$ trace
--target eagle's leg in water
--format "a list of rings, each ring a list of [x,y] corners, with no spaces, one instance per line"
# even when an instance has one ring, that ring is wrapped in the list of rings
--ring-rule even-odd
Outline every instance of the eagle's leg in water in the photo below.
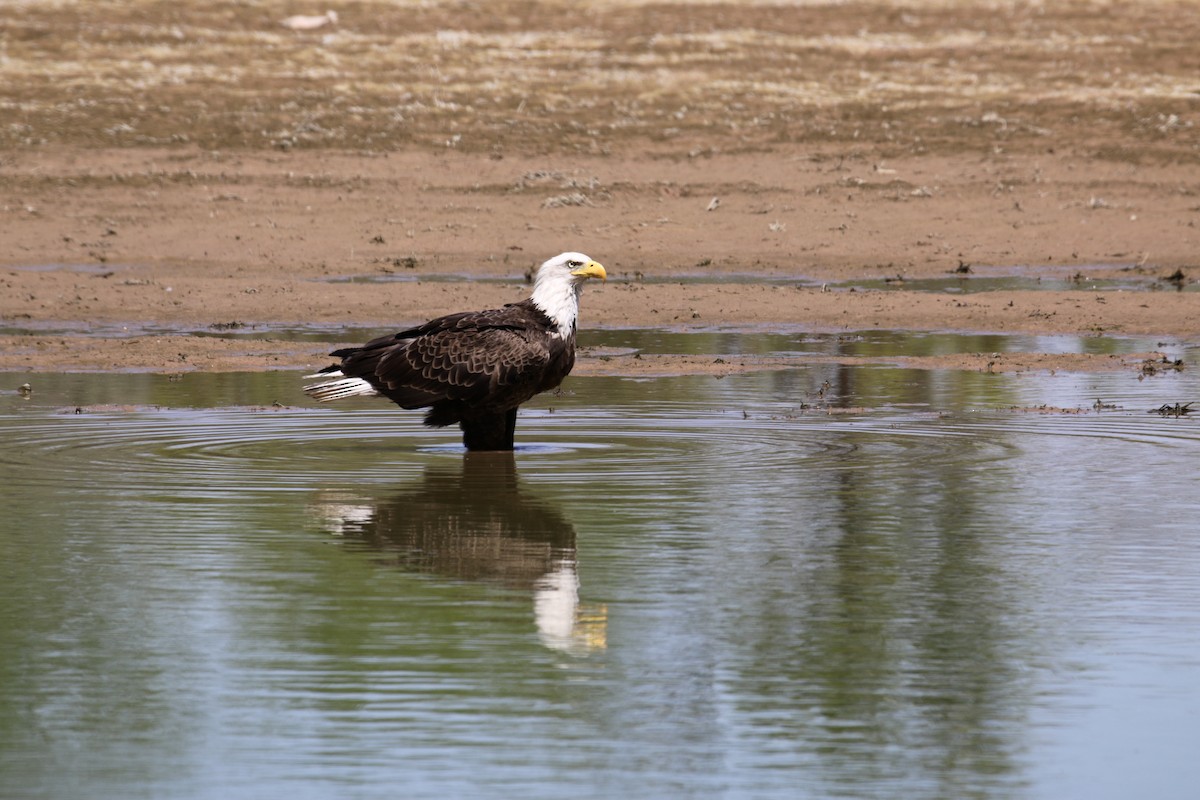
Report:
[[[469,451],[510,451],[514,449],[515,428],[517,415],[517,408],[509,411],[498,413],[460,422],[460,426],[463,432],[463,444]]]

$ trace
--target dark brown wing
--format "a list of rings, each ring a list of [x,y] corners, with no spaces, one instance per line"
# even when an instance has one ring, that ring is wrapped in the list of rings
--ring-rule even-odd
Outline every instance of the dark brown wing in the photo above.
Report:
[[[381,393],[407,409],[447,403],[464,410],[477,408],[498,411],[514,408],[544,388],[549,368],[561,369],[568,344],[553,338],[549,320],[529,303],[518,303],[496,310],[450,315],[393,335],[376,339],[361,347],[335,351],[342,359],[342,373],[367,380]]]

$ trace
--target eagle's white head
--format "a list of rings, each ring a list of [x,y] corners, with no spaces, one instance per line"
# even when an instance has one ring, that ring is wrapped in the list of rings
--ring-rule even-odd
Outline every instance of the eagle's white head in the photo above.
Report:
[[[559,336],[565,338],[574,331],[578,314],[578,305],[583,283],[590,278],[606,279],[606,272],[603,266],[582,253],[566,252],[549,259],[540,266],[534,278],[534,286],[531,298],[534,304],[551,318],[557,326]]]

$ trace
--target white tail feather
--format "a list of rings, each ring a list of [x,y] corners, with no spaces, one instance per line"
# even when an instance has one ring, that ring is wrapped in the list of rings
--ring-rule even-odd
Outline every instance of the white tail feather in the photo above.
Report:
[[[319,371],[319,372],[302,376],[305,379],[321,378],[319,379],[339,378],[344,377],[344,373],[339,370],[331,370],[329,371]]]
[[[329,402],[356,396],[375,396],[379,393],[365,380],[358,378],[343,378],[336,380],[304,386],[302,391],[319,402]],[[328,377],[335,373],[327,373],[322,377]]]

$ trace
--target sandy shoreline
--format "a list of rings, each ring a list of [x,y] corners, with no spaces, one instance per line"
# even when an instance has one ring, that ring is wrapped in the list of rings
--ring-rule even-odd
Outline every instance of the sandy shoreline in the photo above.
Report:
[[[577,16],[564,6],[506,5],[509,16],[483,20],[449,4],[425,4],[405,20],[406,52],[390,51],[392,6],[346,6],[335,31],[305,37],[278,30],[276,3],[214,14],[151,3],[132,17],[119,3],[33,8],[11,30],[2,70],[13,97],[0,112],[0,371],[297,369],[320,365],[329,344],[272,342],[271,330],[391,327],[522,298],[527,270],[558,251],[579,249],[604,263],[613,279],[585,295],[581,327],[817,331],[941,331],[1153,337],[1169,343],[1200,338],[1200,131],[1187,20],[1200,21],[1200,8],[1171,4],[1173,23],[1153,4],[1117,8],[1084,2],[1038,11],[1018,5],[858,4],[851,10],[820,6],[780,14],[761,4],[685,3],[670,7],[612,0]],[[1034,352],[1020,368],[1106,369],[1102,362]],[[555,93],[552,83],[577,68],[581,40],[599,55],[569,93]],[[234,341],[187,335],[233,323],[265,334]],[[58,57],[64,83],[46,82],[43,64]],[[142,54],[138,73],[122,69],[114,54]],[[988,358],[921,364],[978,369]],[[63,61],[67,41],[88,45]]]
[[[546,208],[544,192],[502,191],[476,184],[429,184],[404,197],[393,191],[400,178],[381,169],[368,178],[362,159],[325,154],[239,154],[233,201],[212,177],[138,185],[116,182],[84,192],[62,188],[65,164],[74,164],[77,177],[107,160],[131,159],[134,152],[49,151],[22,156],[5,169],[31,183],[0,221],[0,347],[0,370],[212,370],[318,367],[331,344],[271,344],[270,330],[291,327],[324,329],[401,327],[452,311],[496,306],[526,296],[525,273],[546,254],[577,247],[606,263],[613,280],[587,289],[582,327],[841,332],[875,330],[1143,336],[1183,339],[1200,337],[1200,294],[1190,289],[1195,228],[1169,238],[1160,227],[1200,213],[1168,208],[1179,200],[1127,176],[1120,192],[1138,213],[1048,203],[1037,215],[1037,232],[1022,236],[1003,216],[986,220],[995,203],[987,183],[968,177],[965,163],[943,164],[938,196],[900,202],[878,189],[847,188],[841,217],[869,229],[858,237],[831,226],[830,199],[814,190],[823,177],[810,161],[767,188],[748,181],[721,189],[719,208],[707,211],[709,191],[679,183],[676,163],[622,159],[615,168],[643,175],[641,185],[609,190],[603,202],[566,208]],[[500,171],[493,158],[409,153],[395,158],[399,175],[431,160],[455,177]],[[274,177],[282,169],[320,165],[326,184],[293,191]],[[1056,195],[1088,195],[1105,165],[1097,165],[1080,185],[1069,185],[1070,168],[1053,183]],[[265,334],[219,343],[185,333],[232,325]],[[747,175],[747,157],[713,158],[708,171]],[[211,160],[208,154],[168,153],[181,175]],[[504,165],[519,180],[540,161]],[[757,204],[774,202],[791,210],[762,215]],[[1081,362],[1050,361],[1047,368],[1094,368]],[[685,186],[664,196],[648,186]],[[1173,222],[1139,225],[1136,215]],[[1126,170],[1110,165],[1109,185]],[[870,258],[882,248],[889,261]]]

